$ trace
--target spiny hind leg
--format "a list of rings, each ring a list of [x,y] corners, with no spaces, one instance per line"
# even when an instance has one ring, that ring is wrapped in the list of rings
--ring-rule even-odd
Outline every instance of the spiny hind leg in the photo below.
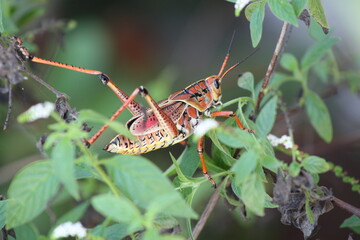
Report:
[[[213,179],[209,174],[207,170],[207,169],[203,153],[204,145],[204,136],[203,136],[198,140],[198,144],[197,149],[201,162],[202,166],[202,171],[205,177],[212,183],[214,188],[216,188],[216,183]]]

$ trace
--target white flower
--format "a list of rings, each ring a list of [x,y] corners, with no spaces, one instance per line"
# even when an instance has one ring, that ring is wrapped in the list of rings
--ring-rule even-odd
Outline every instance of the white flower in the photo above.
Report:
[[[55,108],[55,106],[53,103],[49,102],[43,102],[45,103],[40,103],[32,106],[26,111],[20,115],[18,117],[18,121],[21,122],[31,122],[41,118],[48,118]]]
[[[281,136],[281,138],[276,137],[275,135],[269,134],[267,137],[267,138],[272,146],[276,147],[277,146],[280,144],[284,146],[286,148],[284,149],[289,149],[293,148],[293,143],[291,137],[286,135]]]
[[[269,141],[271,145],[275,147],[279,145],[280,141],[279,143],[279,138],[274,135],[270,134],[267,136],[267,138]]]
[[[52,236],[57,239],[58,238],[63,238],[71,236],[72,237],[84,238],[87,235],[86,228],[84,228],[80,222],[73,223],[71,222],[66,222],[62,224],[61,224],[54,229]]]
[[[293,144],[290,136],[284,135],[279,139],[279,140],[282,145],[285,145],[283,146],[287,149],[291,149],[293,146]]]
[[[196,128],[195,127],[194,134],[195,136],[200,137],[204,136],[206,133],[212,129],[213,129],[219,126],[218,122],[213,119],[205,119],[201,121],[200,121]]]
[[[235,9],[240,11],[251,1],[249,0],[237,0],[235,3],[234,8],[235,6]]]

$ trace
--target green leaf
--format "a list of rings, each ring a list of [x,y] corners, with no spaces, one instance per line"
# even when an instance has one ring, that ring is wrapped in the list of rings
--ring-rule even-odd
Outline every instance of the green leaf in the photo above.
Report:
[[[216,132],[218,139],[224,144],[230,147],[235,148],[248,148],[254,145],[254,140],[250,133],[236,127],[233,128],[219,128]]]
[[[173,186],[169,181],[155,165],[145,158],[138,156],[133,156],[119,155],[103,162],[117,186],[139,206],[148,209],[153,204],[164,204],[157,201],[160,199],[166,202],[166,198],[169,202],[164,205],[159,206],[161,210],[165,213],[180,217],[188,217],[195,218],[198,216],[193,211],[186,203],[179,193],[175,190]]]
[[[126,127],[122,124],[116,121],[111,121],[106,117],[92,110],[87,109],[85,110],[81,110],[78,117],[80,122],[94,122],[104,124],[108,124],[110,128],[111,128],[118,133],[131,139],[136,139],[130,132],[127,127]]]
[[[0,203],[0,229],[2,229],[3,228],[5,224],[6,214],[5,215],[6,211],[6,208],[8,200],[1,200]]]
[[[3,8],[2,4],[3,6],[3,1],[1,0],[0,3],[0,33],[3,33],[4,32],[3,19],[3,13],[2,13],[4,8]]]
[[[226,164],[228,166],[232,166],[232,165],[236,160],[232,155],[228,147],[227,147],[221,143],[218,137],[217,132],[213,131],[211,131],[207,133],[213,144],[212,147],[212,153],[214,157],[218,157],[218,159],[221,159],[222,163]],[[217,164],[220,165],[220,164],[221,163]]]
[[[280,88],[281,85],[287,82],[292,81],[297,81],[294,77],[287,74],[280,73],[276,72],[277,73],[274,73],[271,81],[269,85],[269,87],[275,88],[276,89]]]
[[[33,240],[39,240],[39,234],[37,230],[34,225],[30,224],[25,224],[14,228],[15,233],[16,235],[16,239]]]
[[[276,115],[277,102],[278,100],[277,96],[275,96],[269,100],[261,110],[256,120],[256,125],[257,133],[260,137],[264,137],[268,135],[273,127],[275,121]]]
[[[197,146],[194,144],[189,144],[185,149],[178,159],[179,165],[182,172],[185,176],[190,177],[194,174],[199,165],[199,155],[197,151]]]
[[[262,178],[258,175],[260,174],[253,173],[248,176],[245,182],[241,185],[240,190],[241,188],[241,194],[242,198],[241,198],[245,205],[250,211],[259,216],[263,216],[264,215],[264,211],[266,195],[264,184],[263,185]]]
[[[268,2],[270,9],[274,15],[278,17],[279,19],[294,25],[294,26],[298,26],[297,18],[293,7],[288,0],[268,0]]]
[[[177,161],[181,171],[185,176],[189,177],[193,176],[194,172],[195,172],[199,165],[199,155],[197,151],[197,145],[192,143],[193,142],[188,142],[189,145],[185,148],[181,155],[179,156]],[[176,172],[177,170],[175,172],[175,166],[173,163],[164,173],[164,175],[169,176],[170,176]]]
[[[309,172],[313,174],[317,174],[324,173],[330,170],[330,167],[328,163],[327,163],[325,159],[315,156],[309,156],[302,161],[301,166]]]
[[[283,68],[291,72],[298,72],[299,70],[299,65],[297,60],[294,55],[293,55],[289,53],[284,53],[282,57],[281,56],[280,64]]]
[[[237,184],[243,184],[247,179],[250,175],[256,168],[258,160],[258,156],[257,152],[253,149],[249,149],[251,150],[244,152],[231,169],[235,174],[235,180]]]
[[[289,168],[289,172],[290,176],[295,177],[299,175],[301,168],[300,162],[299,164],[297,161],[293,161],[290,165]]]
[[[316,43],[307,50],[301,61],[301,67],[303,71],[307,70],[320,60],[335,43],[339,41],[339,39],[337,38],[329,38],[331,37],[324,39],[321,41]]]
[[[350,216],[352,217],[346,219],[340,226],[340,228],[349,228],[351,229],[358,234],[360,234],[360,218],[354,215]]]
[[[310,204],[309,198],[307,196],[306,198],[305,207],[306,215],[310,223],[313,224],[315,223],[315,219],[314,214],[312,211]]]
[[[282,166],[282,162],[278,160],[275,156],[271,155],[266,155],[262,157],[261,156],[260,161],[261,165],[266,168],[270,170],[275,173],[277,173],[277,169]]]
[[[252,46],[255,48],[259,43],[261,39],[262,35],[263,22],[265,14],[265,1],[261,1],[260,3],[259,1],[258,7],[254,9],[251,15],[250,22],[250,31],[252,43]]]
[[[61,216],[57,221],[55,225],[56,226],[66,222],[76,222],[80,220],[86,211],[89,205],[89,202],[84,202],[79,205],[73,208],[69,211]]]
[[[305,101],[305,105],[306,111],[312,125],[315,129],[316,131],[319,135],[324,141],[329,142],[331,141],[333,136],[333,132],[331,120],[330,115],[326,106],[322,99],[315,93],[310,90],[308,90],[307,92],[306,90]]]
[[[114,221],[126,223],[133,225],[134,229],[140,228],[138,227],[142,225],[143,218],[138,208],[131,202],[128,199],[124,198],[115,197],[114,195],[106,194],[101,194],[103,195],[98,195],[92,198],[91,202],[94,208],[100,213],[106,217],[110,217]]]
[[[308,3],[308,8],[311,15],[321,26],[328,29],[329,27],[327,23],[327,22],[323,7],[322,6],[321,0],[309,0]]]
[[[239,87],[249,91],[251,92],[252,96],[254,96],[254,78],[252,73],[250,72],[244,72],[238,79],[238,85]]]
[[[134,232],[142,229],[140,227],[134,231],[129,231],[132,229],[129,229],[129,224],[126,224],[122,223],[120,224],[114,224],[108,227],[107,227],[103,224],[96,227],[91,231],[91,235],[99,237],[103,237],[103,239],[110,240],[117,240],[122,239]]]
[[[38,161],[30,164],[21,170],[15,177],[11,183],[8,191],[9,201],[6,211],[7,227],[9,229],[23,224],[31,220],[41,213],[45,208],[48,201],[54,196],[58,189],[59,183],[53,169],[51,162],[47,160],[42,161]]]
[[[320,41],[328,37],[324,32],[320,24],[315,21],[314,18],[310,17],[310,25],[308,29],[308,33],[314,40],[319,41]]]
[[[175,167],[176,172],[180,181],[185,182],[189,181],[189,179],[184,175],[179,166],[179,165],[176,160],[174,156],[170,153],[170,156],[173,162],[173,164]]]
[[[290,2],[294,9],[295,13],[295,14],[298,18],[306,6],[307,2],[307,0],[294,0],[290,1]]]
[[[272,203],[273,199],[267,194],[266,193],[265,200],[265,208],[277,208],[280,206],[276,204],[274,204]]]
[[[255,9],[259,8],[259,5],[261,5],[265,3],[265,1],[264,0],[260,0],[262,1],[253,2],[248,5],[245,10],[245,16],[249,22],[250,22],[252,14],[253,13]]]
[[[51,158],[55,174],[68,192],[77,200],[80,198],[79,193],[78,185],[75,176],[75,169],[74,165],[75,153],[75,146],[69,138],[62,138],[53,148],[51,154]]]

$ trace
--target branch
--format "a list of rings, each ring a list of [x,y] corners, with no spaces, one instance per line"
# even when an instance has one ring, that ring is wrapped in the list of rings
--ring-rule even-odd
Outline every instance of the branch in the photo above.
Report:
[[[271,77],[273,73],[279,58],[281,52],[284,46],[286,34],[290,24],[286,22],[284,22],[278,41],[274,51],[274,53],[267,70],[262,87],[259,93],[256,104],[255,113],[259,111],[261,101],[264,96],[264,92],[269,83]]]
[[[353,206],[348,203],[347,203],[342,200],[337,198],[338,197],[333,196],[332,198],[332,202],[339,207],[354,215],[357,215],[355,216],[360,217],[360,209]]]
[[[207,205],[202,214],[193,231],[193,235],[194,239],[196,239],[198,238],[206,223],[209,217],[217,203],[220,197],[220,186],[219,186],[212,195]]]
[[[55,94],[57,98],[63,98],[67,99],[67,96],[59,91],[58,91],[46,82],[41,78],[31,72],[26,68],[25,67],[21,67],[20,70],[21,71],[25,73],[38,82],[49,90]]]
[[[6,130],[8,125],[8,121],[9,122],[12,109],[12,85],[8,79],[7,83],[8,81],[8,108],[4,124],[3,126],[3,130]]]

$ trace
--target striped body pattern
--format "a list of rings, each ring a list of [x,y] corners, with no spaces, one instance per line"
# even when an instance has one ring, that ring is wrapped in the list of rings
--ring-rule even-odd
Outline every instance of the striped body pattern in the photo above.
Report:
[[[161,127],[154,114],[150,108],[146,109],[146,115],[142,114],[135,116],[128,121],[126,125],[130,131],[136,138],[136,140],[132,140],[119,134],[107,144],[103,149],[109,152],[131,155],[137,155],[173,145],[187,139],[194,131],[199,122],[210,108],[222,103],[220,101],[221,96],[219,86],[215,93],[208,84],[211,80],[217,79],[213,76],[194,83],[183,90],[173,94],[167,99],[157,103],[161,108],[171,119],[176,125],[178,133],[174,138],[170,137]],[[212,96],[216,93],[216,97]]]

